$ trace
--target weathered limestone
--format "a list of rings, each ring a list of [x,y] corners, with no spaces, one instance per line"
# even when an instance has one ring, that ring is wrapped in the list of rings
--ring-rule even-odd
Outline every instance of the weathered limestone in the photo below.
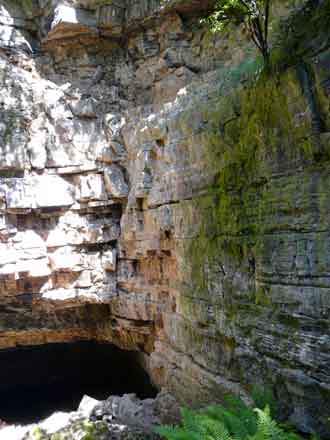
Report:
[[[307,72],[292,67],[277,78],[255,87],[247,83],[256,54],[238,27],[229,35],[209,35],[198,20],[208,2],[177,0],[164,2],[139,0],[116,2],[88,1],[42,1],[36,11],[0,2],[6,18],[0,61],[0,348],[81,339],[108,340],[125,349],[142,351],[145,365],[157,387],[165,386],[186,402],[202,403],[219,400],[228,391],[245,395],[254,383],[272,385],[284,415],[306,432],[329,433],[325,420],[330,400],[329,342],[328,199],[329,180],[326,156],[329,128],[329,65],[328,36],[321,23],[310,30],[305,24],[300,49],[308,66]],[[37,29],[43,52],[28,56],[25,44],[34,41]],[[16,37],[6,38],[9,27]],[[325,408],[322,414],[314,412],[317,407]]]
[[[124,198],[128,196],[128,187],[125,180],[122,170],[118,166],[114,165],[109,166],[105,167],[104,174],[105,185],[106,189],[110,195],[115,198]]]

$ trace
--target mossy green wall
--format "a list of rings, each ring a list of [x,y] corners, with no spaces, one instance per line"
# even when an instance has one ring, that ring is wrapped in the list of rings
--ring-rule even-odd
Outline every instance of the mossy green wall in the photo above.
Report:
[[[303,26],[309,16],[310,20],[304,30],[299,28],[299,58],[283,56],[284,47],[279,44],[273,60],[273,73],[261,73],[256,62],[249,60],[234,70],[226,73],[219,86],[219,94],[201,110],[206,127],[199,135],[208,174],[214,177],[209,187],[192,201],[198,223],[197,232],[187,244],[185,250],[187,282],[181,287],[180,308],[183,320],[177,324],[183,351],[190,354],[197,363],[234,383],[240,383],[248,390],[252,383],[264,383],[273,387],[283,406],[282,411],[302,427],[303,419],[317,430],[330,431],[328,420],[330,394],[322,384],[329,359],[321,345],[330,333],[330,282],[328,265],[330,252],[330,121],[329,117],[330,99],[330,50],[326,48],[325,23],[330,24],[329,3],[320,1],[323,10],[298,11],[286,25]],[[324,411],[313,416],[317,422],[309,420],[315,406],[324,405]],[[288,43],[288,53],[293,50],[297,34]],[[323,34],[322,51],[318,53],[319,31]],[[293,408],[301,405],[305,408],[298,415]],[[219,388],[215,387],[210,393],[219,394]]]

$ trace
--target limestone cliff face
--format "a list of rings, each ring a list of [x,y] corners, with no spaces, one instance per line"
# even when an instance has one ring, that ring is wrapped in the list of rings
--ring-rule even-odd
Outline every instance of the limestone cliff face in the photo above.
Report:
[[[277,14],[283,13],[282,30],[289,37],[285,47],[273,30],[277,56],[282,59],[281,70],[276,76],[252,83],[249,79],[256,70],[254,50],[238,28],[229,35],[210,36],[198,20],[213,2],[180,0],[74,1],[0,1],[0,206],[0,348],[83,339],[110,341],[123,348],[142,352],[145,366],[157,386],[171,388],[181,399],[195,403],[221,399],[225,391],[247,395],[253,383],[272,385],[283,407],[283,413],[302,430],[329,433],[330,396],[329,269],[329,65],[329,9],[326,1],[310,1],[295,8],[281,3]],[[274,28],[281,35],[279,22]]]

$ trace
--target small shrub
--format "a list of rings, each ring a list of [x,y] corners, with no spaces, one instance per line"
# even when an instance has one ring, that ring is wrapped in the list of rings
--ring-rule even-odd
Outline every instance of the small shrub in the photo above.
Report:
[[[208,24],[212,32],[221,32],[228,23],[244,23],[248,31],[249,36],[251,40],[260,52],[264,60],[265,66],[267,67],[269,63],[269,54],[268,37],[270,13],[270,6],[271,0],[217,0],[215,4],[215,10],[205,19],[203,21]]]

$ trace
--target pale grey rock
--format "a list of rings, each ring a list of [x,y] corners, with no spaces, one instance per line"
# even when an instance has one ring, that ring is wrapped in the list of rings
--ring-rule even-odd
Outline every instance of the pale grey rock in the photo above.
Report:
[[[82,265],[83,261],[82,257],[79,253],[75,253],[73,248],[66,246],[60,248],[49,254],[49,259],[51,267],[53,271],[70,272],[74,272],[78,271],[78,272],[82,270]]]
[[[52,415],[43,421],[40,425],[40,429],[46,433],[47,434],[54,434],[58,431],[68,426],[72,416],[70,413],[58,412]]]
[[[48,38],[54,39],[58,39],[61,35],[70,36],[74,36],[80,33],[85,33],[91,30],[96,27],[96,20],[95,13],[86,9],[81,8],[68,5],[63,1],[56,6],[54,10],[54,17],[51,26],[51,31],[48,35]]]
[[[71,206],[74,202],[74,190],[73,186],[62,178],[58,176],[41,176],[43,177],[34,178],[31,183],[31,187],[30,191],[34,194],[36,206],[37,208],[48,207],[64,207]]]
[[[79,177],[80,183],[79,181],[78,193],[76,197],[78,201],[101,200],[107,200],[108,198],[105,188],[103,176],[102,174],[91,174],[85,175]]]
[[[32,52],[32,37],[29,38],[29,32],[36,31],[36,27],[32,20],[35,6],[32,1],[30,9],[24,2],[21,8],[19,3],[8,0],[2,0],[0,7],[0,47],[5,48],[11,48],[26,51],[30,53]]]
[[[5,232],[7,228],[6,216],[5,218],[5,216],[0,214],[0,231],[1,231]],[[4,208],[4,204],[3,203],[2,208]]]
[[[16,272],[19,273],[23,272],[29,277],[33,278],[37,278],[48,277],[51,273],[50,267],[49,266],[49,262],[48,258],[40,258],[42,259],[19,261],[16,265]]]
[[[34,195],[31,191],[30,179],[11,179],[6,185],[6,205],[8,210],[23,209],[30,209],[34,207],[35,201]]]
[[[84,289],[91,288],[93,284],[92,281],[92,277],[93,269],[89,270],[86,270],[82,271],[76,281],[74,281],[73,286],[79,289],[79,288]]]
[[[100,402],[100,401],[91,397],[87,395],[84,395],[79,405],[78,410],[80,412],[86,417],[90,417],[95,408]]]
[[[134,71],[131,64],[127,61],[123,61],[116,64],[115,69],[115,80],[122,84],[125,87],[130,87],[135,78]]]
[[[105,401],[98,401],[86,395],[82,399],[77,410],[69,413],[61,412],[56,412],[41,422],[23,427],[13,425],[2,429],[0,435],[5,435],[7,440],[34,440],[36,435],[46,440],[54,436],[64,437],[73,440],[80,440],[85,437],[92,428],[93,434],[99,440],[129,440],[133,439],[152,440],[158,438],[153,433],[154,427],[158,425],[161,420],[167,423],[171,421],[177,421],[178,415],[178,405],[175,399],[167,392],[162,392],[157,395],[155,399],[140,400],[133,394],[120,397],[111,396]]]
[[[195,75],[191,70],[186,67],[180,67],[172,73],[163,78],[155,84],[155,94],[154,96],[155,102],[164,101],[169,101],[173,99],[177,94],[181,90],[192,81]]]
[[[119,198],[123,198],[127,197],[128,193],[128,186],[125,180],[123,172],[119,166],[113,164],[108,166],[104,167],[104,177],[105,185],[106,189],[111,197]]]
[[[128,426],[143,429],[146,433],[150,433],[155,425],[160,424],[160,419],[158,414],[156,414],[155,407],[155,403],[153,399],[149,399],[141,400],[137,398],[135,394],[126,394],[122,397],[111,397],[94,408],[94,413],[99,416],[101,415],[112,415],[116,421],[127,424]]]
[[[40,95],[36,98],[41,101],[41,102],[44,107],[46,115],[52,120],[61,119],[72,119],[72,112],[69,106],[65,100],[65,94],[62,88],[54,87],[54,85],[41,82],[42,87],[40,91]]]
[[[118,142],[114,141],[111,141],[111,144],[101,146],[97,152],[96,157],[97,161],[107,163],[105,164],[119,163],[125,160],[127,157],[126,151],[124,146]]]
[[[71,102],[70,105],[72,112],[75,116],[83,118],[96,118],[97,116],[96,109],[96,105],[97,103],[95,99],[90,97],[88,98],[79,100],[76,102]]]
[[[140,399],[134,394],[125,394],[123,397],[111,396],[106,400],[98,403],[94,408],[91,414],[91,420],[103,417],[104,420],[108,420],[112,423],[116,423],[124,425],[132,432],[149,437],[153,432],[155,427],[163,423],[170,423],[177,422],[179,417],[179,406],[177,400],[166,390],[164,390],[157,395],[155,399]]]
[[[103,2],[104,4],[99,6],[97,12],[97,20],[98,26],[102,29],[110,31],[114,35],[120,35],[123,29],[124,22],[125,18],[125,2],[118,0],[111,2],[111,4],[106,4],[107,2]]]
[[[23,210],[30,209],[52,207],[64,207],[73,205],[74,201],[74,187],[62,178],[58,176],[44,175],[46,176],[31,177],[12,179],[8,180],[6,184],[6,207],[11,210],[19,209]]]
[[[45,244],[41,237],[33,231],[31,230],[24,233],[17,233],[10,244],[2,244],[1,247],[3,257],[0,260],[0,270],[2,274],[11,274],[15,276],[15,280],[21,278],[23,274],[32,278],[48,277],[51,273]]]
[[[59,167],[57,168],[69,167],[86,166],[86,163],[91,163],[96,160],[97,151],[103,150],[108,145],[104,134],[101,129],[98,121],[93,119],[74,119],[60,118],[55,120],[53,128],[54,129],[51,143],[48,145],[47,156],[48,159],[47,164],[48,167]]]
[[[246,251],[246,242],[239,262],[226,249],[215,249],[215,261],[206,257],[190,268],[194,253],[188,251],[200,232],[201,218],[211,221],[205,231],[222,235],[213,213],[223,214],[219,207],[200,213],[202,196],[218,181],[217,170],[206,161],[211,146],[224,122],[226,137],[231,133],[230,124],[240,105],[239,98],[230,95],[230,88],[238,86],[237,72],[245,71],[247,55],[253,59],[255,53],[237,27],[228,41],[225,34],[208,36],[199,21],[200,10],[209,7],[209,1],[188,0],[107,2],[90,0],[40,1],[39,10],[23,11],[21,2],[0,1],[6,12],[0,16],[0,84],[0,247],[1,344],[3,348],[83,337],[112,342],[125,349],[143,352],[143,364],[158,387],[167,386],[185,402],[210,402],[229,391],[247,397],[244,390],[257,382],[272,383],[282,408],[295,424],[306,431],[324,430],[325,418],[314,410],[321,406],[329,414],[329,294],[328,173],[322,158],[312,171],[309,161],[300,159],[301,145],[284,148],[285,136],[277,139],[283,147],[277,156],[264,145],[267,186],[258,181],[252,190],[247,179],[241,204],[251,203],[243,222],[260,219],[264,232],[259,246]],[[284,95],[295,126],[308,142],[311,111],[293,70],[286,77],[280,76],[275,90]],[[328,110],[325,104],[328,93],[329,52],[311,40],[307,47],[316,46],[319,54],[305,59],[316,82],[324,118],[325,129],[329,131]],[[152,413],[131,396],[118,404],[134,425],[134,411],[149,420]],[[42,55],[29,56],[29,45],[39,32],[42,40]],[[83,434],[70,423],[63,431],[72,439]],[[205,276],[203,288],[194,284],[194,276],[200,268]],[[127,425],[118,424],[115,435],[130,435]],[[320,148],[328,148],[328,132],[320,133]],[[261,195],[266,197],[261,210],[254,203]],[[8,311],[15,305],[15,321]],[[33,297],[33,308],[23,302]],[[167,408],[175,405],[169,397]],[[249,233],[248,227],[238,239]],[[320,40],[328,41],[326,32]]]
[[[55,227],[52,228],[47,235],[46,243],[48,247],[55,247],[62,246],[66,244],[72,245],[104,243],[118,239],[120,231],[118,223],[111,218],[105,215],[99,218],[94,217],[94,219],[79,215],[78,213],[68,212],[62,215]]]
[[[30,135],[30,139],[27,145],[27,149],[29,156],[29,160],[32,167],[36,169],[44,169],[46,165],[47,161],[47,150],[49,139],[48,122],[44,115],[40,115],[39,117],[32,121],[29,131]]]
[[[85,290],[87,289],[71,288],[60,288],[52,290],[48,288],[42,293],[42,300],[47,302],[51,301],[55,303],[67,303],[69,304],[73,302],[80,301],[87,303],[100,303],[100,296],[95,293]]]
[[[77,24],[79,23],[77,15],[77,10],[72,6],[65,5],[65,2],[62,3],[64,4],[60,4],[55,8],[54,13],[54,17],[52,23],[52,28],[61,23],[68,23]]]
[[[31,428],[30,426],[9,426],[1,429],[1,435],[6,436],[3,438],[7,438],[9,440],[24,440],[28,434]]]
[[[123,144],[119,142],[112,140],[110,143],[111,148],[114,153],[114,156],[116,160],[121,161],[125,160],[127,157],[127,153],[125,148]]]
[[[116,114],[109,113],[104,116],[104,120],[105,130],[107,136],[109,140],[115,140],[120,141],[121,139],[121,131],[125,123],[125,118],[120,115]]]
[[[102,255],[102,265],[105,270],[115,272],[117,267],[117,253],[116,249],[106,250]]]
[[[15,112],[5,112],[0,117],[0,169],[7,169],[22,170],[27,166],[26,149],[26,145],[28,141],[28,135],[24,128],[24,122],[22,117],[19,113],[15,115]]]

